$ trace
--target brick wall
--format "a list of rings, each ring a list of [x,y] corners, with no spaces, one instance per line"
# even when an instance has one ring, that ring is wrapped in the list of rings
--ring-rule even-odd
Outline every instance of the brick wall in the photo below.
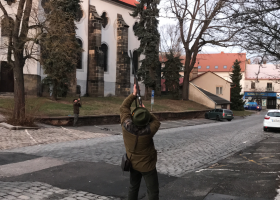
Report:
[[[130,93],[130,64],[128,54],[128,30],[129,26],[127,25],[123,19],[122,15],[118,14],[117,17],[117,59],[116,78],[116,82],[115,95],[120,96],[128,96]]]

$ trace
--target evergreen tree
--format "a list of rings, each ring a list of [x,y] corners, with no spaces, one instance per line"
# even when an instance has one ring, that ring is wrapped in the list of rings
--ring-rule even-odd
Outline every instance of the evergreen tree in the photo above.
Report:
[[[183,66],[181,62],[180,56],[174,56],[174,54],[171,50],[169,54],[166,54],[167,61],[163,63],[166,64],[162,70],[162,78],[166,80],[165,81],[166,90],[172,94],[173,98],[178,99],[179,99],[179,80],[181,76],[180,74],[181,70],[182,72]]]
[[[155,89],[161,86],[156,84],[157,77],[156,70],[160,64],[159,61],[159,45],[160,35],[158,31],[158,21],[157,17],[159,16],[159,9],[157,8],[159,4],[159,0],[140,0],[136,7],[131,16],[136,17],[140,17],[138,24],[134,28],[135,34],[140,41],[140,46],[137,52],[144,54],[145,58],[141,62],[141,66],[138,71],[138,76],[140,81],[142,81],[145,85],[145,99],[147,99],[148,92],[148,88]]]
[[[78,10],[82,8],[80,8],[79,0],[52,0],[47,6],[50,11],[47,16],[48,28],[45,33],[41,40],[41,61],[45,74],[47,74],[47,78],[44,79],[44,83],[52,86],[52,96],[55,101],[58,95],[63,96],[67,95],[68,86],[69,82],[75,78],[73,73],[76,68],[79,54],[82,50],[76,39],[75,34],[75,29],[76,29],[74,21],[77,17]]]
[[[232,85],[233,85],[231,89],[231,103],[232,101],[231,108],[233,110],[237,110],[241,111],[244,110],[244,103],[242,99],[241,90],[242,88],[240,84],[240,80],[242,79],[241,69],[239,63],[240,65],[240,61],[236,60],[233,67],[232,73],[230,76],[232,81]]]

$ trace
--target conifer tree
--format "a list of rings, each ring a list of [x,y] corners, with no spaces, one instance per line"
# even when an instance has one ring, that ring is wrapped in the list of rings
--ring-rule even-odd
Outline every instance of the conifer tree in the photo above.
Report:
[[[166,90],[171,93],[174,99],[179,99],[179,80],[181,76],[180,74],[181,70],[182,72],[183,66],[181,62],[180,56],[175,56],[173,52],[171,50],[170,53],[166,54],[167,61],[163,63],[166,64],[162,70],[162,78],[166,80],[165,81]]]
[[[52,86],[52,96],[55,101],[58,95],[64,97],[67,93],[68,87],[67,87],[71,79],[75,78],[73,73],[76,68],[79,54],[82,50],[80,46],[77,42],[75,35],[75,29],[76,29],[74,21],[77,17],[77,14],[80,9],[79,0],[53,0],[46,6],[50,11],[47,16],[48,28],[45,33],[41,40],[41,61],[45,74],[47,74],[47,78],[44,79],[44,83]]]
[[[244,110],[244,103],[242,99],[242,96],[244,96],[240,94],[242,89],[241,84],[240,86],[240,81],[242,78],[241,70],[240,65],[240,61],[236,60],[234,63],[232,73],[230,76],[232,81],[231,96],[231,103],[232,101],[231,108],[232,110],[236,110],[240,111]]]
[[[155,90],[161,86],[156,83],[157,77],[156,69],[160,66],[159,59],[159,45],[160,35],[158,31],[158,21],[157,17],[159,16],[159,11],[158,7],[159,3],[159,0],[140,0],[136,7],[131,16],[140,18],[138,23],[134,30],[136,35],[140,41],[140,46],[137,52],[144,54],[145,58],[141,62],[141,66],[138,70],[138,74],[139,80],[145,84],[145,99],[147,99],[148,92],[148,88]]]

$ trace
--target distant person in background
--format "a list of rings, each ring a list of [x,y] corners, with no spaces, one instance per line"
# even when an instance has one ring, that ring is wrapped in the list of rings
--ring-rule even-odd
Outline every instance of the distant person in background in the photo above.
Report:
[[[76,99],[74,99],[73,102],[74,118],[74,121],[73,126],[78,126],[76,124],[78,120],[79,114],[79,109],[81,106],[80,98]]]

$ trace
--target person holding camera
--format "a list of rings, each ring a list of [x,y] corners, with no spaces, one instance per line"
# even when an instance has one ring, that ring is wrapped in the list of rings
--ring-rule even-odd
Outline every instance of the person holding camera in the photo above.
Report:
[[[128,195],[128,200],[138,200],[138,194],[142,177],[144,178],[147,188],[149,200],[159,200],[159,188],[158,177],[156,168],[157,156],[157,152],[154,145],[153,138],[160,126],[159,120],[142,105],[142,107],[138,107],[131,113],[130,107],[133,101],[137,98],[137,94],[136,85],[134,85],[133,93],[128,96],[123,102],[120,108],[120,115],[123,135],[124,143],[126,149],[126,153],[131,163],[130,174],[130,185]]]
[[[76,99],[74,99],[73,102],[74,118],[74,121],[73,126],[78,126],[76,124],[78,120],[79,114],[79,109],[81,106],[80,98]]]

